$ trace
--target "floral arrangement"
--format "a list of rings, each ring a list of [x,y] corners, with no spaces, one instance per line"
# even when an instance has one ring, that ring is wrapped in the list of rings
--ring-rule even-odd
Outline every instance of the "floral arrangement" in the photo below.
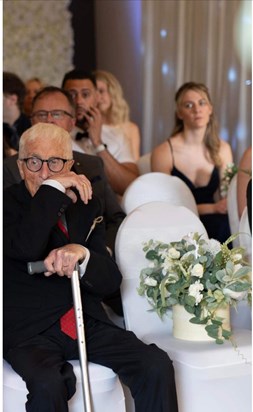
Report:
[[[227,196],[228,189],[231,181],[234,176],[238,171],[238,167],[233,163],[229,163],[225,169],[221,182],[220,191],[223,198]]]
[[[228,163],[224,171],[223,178],[222,176],[220,190],[221,195],[223,198],[227,196],[228,189],[232,179],[239,171],[243,172],[247,174],[251,177],[252,175],[252,171],[250,170],[238,168],[234,163]]]
[[[145,295],[153,309],[162,318],[172,306],[178,304],[183,305],[186,311],[193,315],[189,322],[197,324],[204,324],[207,334],[216,340],[216,343],[223,343],[224,339],[230,339],[231,332],[223,328],[223,320],[216,315],[216,310],[227,305],[236,307],[238,300],[247,299],[251,303],[251,269],[243,259],[244,253],[243,248],[237,247],[230,250],[228,246],[237,236],[233,235],[223,244],[213,239],[205,239],[197,233],[185,236],[182,240],[166,244],[158,241],[150,240],[144,244],[143,250],[146,258],[150,262],[149,266],[141,270],[138,292],[141,296]]]

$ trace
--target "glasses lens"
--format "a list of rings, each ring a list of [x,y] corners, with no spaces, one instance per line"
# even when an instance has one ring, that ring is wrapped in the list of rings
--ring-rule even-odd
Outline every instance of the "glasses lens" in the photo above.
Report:
[[[38,120],[42,122],[46,122],[48,117],[48,112],[46,111],[39,111],[33,114],[35,115],[32,115],[38,119]]]
[[[54,110],[50,112],[51,115],[54,120],[59,120],[63,118],[65,114],[63,110]]]
[[[34,157],[33,157],[26,159],[26,164],[27,168],[31,171],[36,172],[40,170],[42,166],[42,160],[38,158]]]
[[[64,165],[64,160],[60,158],[52,158],[48,160],[48,165],[49,169],[53,172],[59,172],[63,169]]]

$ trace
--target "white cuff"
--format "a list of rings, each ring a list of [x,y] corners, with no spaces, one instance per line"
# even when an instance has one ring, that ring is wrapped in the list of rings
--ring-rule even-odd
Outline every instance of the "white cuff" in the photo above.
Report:
[[[59,182],[53,179],[49,179],[45,180],[42,184],[43,185],[48,185],[55,188],[60,191],[64,193],[65,193],[65,189],[63,185]]]
[[[85,248],[86,254],[85,258],[81,264],[79,264],[79,269],[80,277],[81,279],[84,274],[85,274],[86,268],[90,258],[90,251],[86,248],[83,246],[84,250]]]

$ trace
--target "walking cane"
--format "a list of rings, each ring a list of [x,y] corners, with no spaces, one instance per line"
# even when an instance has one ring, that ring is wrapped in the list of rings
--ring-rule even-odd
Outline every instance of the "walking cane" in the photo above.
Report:
[[[81,368],[82,384],[84,403],[84,412],[92,412],[89,381],[87,356],[85,336],[84,330],[84,326],[82,306],[79,277],[79,267],[78,262],[75,266],[71,279],[72,292],[73,296],[74,308],[76,321],[78,342],[79,356],[80,364]]]
[[[72,292],[75,315],[77,330],[79,357],[81,369],[82,384],[84,403],[84,412],[92,412],[89,381],[87,356],[83,316],[81,295],[80,291],[79,272],[79,267],[78,262],[75,266],[71,279]],[[47,270],[43,261],[38,261],[36,262],[28,262],[27,266],[29,275],[36,273],[41,273]],[[103,216],[99,216],[95,218],[86,238],[85,240],[86,242],[97,224],[103,222]]]
[[[81,296],[80,292],[79,271],[79,266],[80,265],[76,264],[71,278],[71,282],[75,315],[76,321],[77,331],[78,345],[80,365],[81,367],[82,386],[84,402],[84,412],[92,412],[89,381],[88,370],[88,366],[86,346],[83,317]],[[36,262],[30,262],[27,264],[28,272],[31,276],[36,273],[40,273],[46,271],[46,269],[43,261]]]

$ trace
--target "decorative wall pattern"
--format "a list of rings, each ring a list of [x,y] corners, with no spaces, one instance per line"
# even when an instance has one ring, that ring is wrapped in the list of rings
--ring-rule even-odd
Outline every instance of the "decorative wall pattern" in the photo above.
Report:
[[[3,0],[3,70],[14,72],[24,80],[35,76],[41,78],[45,83],[60,86],[62,78],[65,72],[73,68],[72,62],[73,54],[73,33],[71,25],[71,14],[68,9],[71,0]]]

